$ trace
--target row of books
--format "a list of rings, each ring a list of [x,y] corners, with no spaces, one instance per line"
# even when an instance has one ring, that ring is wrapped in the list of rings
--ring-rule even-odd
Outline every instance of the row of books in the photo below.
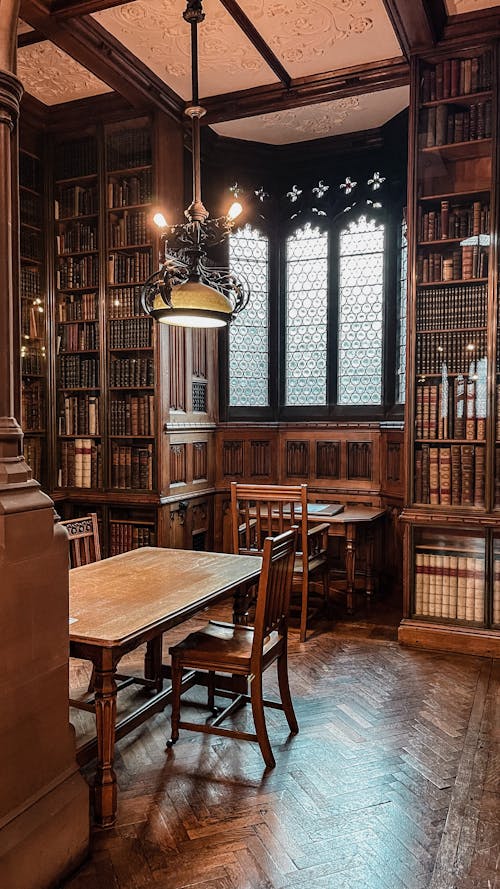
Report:
[[[85,438],[77,438],[73,440],[60,442],[60,463],[58,471],[58,487],[96,488],[102,486],[102,473],[101,444],[93,439]]]
[[[484,619],[484,558],[468,555],[417,550],[415,557],[415,611],[417,615],[483,623]]]
[[[23,336],[32,339],[43,338],[45,330],[43,316],[44,318],[43,306],[40,299],[36,298],[35,300],[21,298],[21,332]]]
[[[147,317],[140,317],[124,320],[119,319],[110,321],[109,326],[109,347],[112,349],[131,348],[146,348],[152,346],[152,326],[151,319]]]
[[[108,280],[109,284],[120,283],[128,284],[133,283],[140,283],[146,280],[153,273],[151,251],[147,250],[130,254],[122,253],[111,253],[108,259]]]
[[[481,55],[468,58],[457,58],[445,59],[433,66],[425,67],[422,72],[421,92],[422,102],[441,100],[487,90],[491,88],[492,78],[492,60],[490,51]]]
[[[482,283],[450,286],[445,288],[441,287],[427,287],[418,291],[417,298],[417,330],[443,329],[459,327],[477,327],[486,326],[487,292],[486,283]]]
[[[42,218],[40,198],[36,195],[24,191],[20,191],[20,219],[27,224],[36,226],[40,226]]]
[[[40,437],[33,437],[25,436],[23,440],[23,449],[25,461],[31,469],[33,478],[39,481],[42,477],[42,464],[44,443]]]
[[[91,321],[96,320],[97,312],[97,295],[94,290],[86,293],[76,294],[65,294],[59,296],[57,309],[59,322],[86,321]]]
[[[97,350],[99,347],[99,329],[98,322],[75,322],[69,324],[61,325],[57,336],[56,349],[57,354],[70,352],[89,351]]]
[[[423,444],[416,448],[415,457],[415,502],[433,505],[484,506],[485,500],[485,446],[464,445],[438,446]]]
[[[62,143],[57,148],[55,154],[54,165],[59,179],[66,179],[95,174],[97,170],[97,147],[95,139],[91,137],[72,140]]]
[[[421,284],[434,283],[446,281],[467,280],[486,277],[488,273],[488,254],[487,249],[476,246],[463,246],[445,254],[431,251],[428,255],[417,257],[417,282]]]
[[[415,422],[417,439],[451,439],[484,440],[486,436],[487,381],[485,376],[477,380],[465,377],[461,375],[439,383],[429,383],[417,385],[416,392],[416,407]]]
[[[154,363],[152,358],[123,358],[121,359],[113,359],[110,364],[110,387],[129,387],[154,386]]]
[[[469,373],[474,374],[477,362],[484,359],[486,352],[486,331],[475,331],[471,333],[464,331],[440,331],[431,335],[421,333],[416,336],[416,360],[417,374],[432,374]]]
[[[154,406],[154,395],[126,395],[125,397],[111,402],[111,435],[153,435],[155,429]]]
[[[152,160],[151,137],[150,130],[132,128],[127,130],[123,130],[108,134],[106,142],[107,171],[120,170],[132,167],[137,167],[150,165]]]
[[[28,347],[24,345],[21,348],[21,371],[23,376],[35,376],[44,375],[46,368],[46,354],[44,348]]]
[[[98,211],[98,203],[97,188],[76,185],[60,188],[59,195],[54,204],[54,215],[56,220],[60,220],[73,217],[95,215]]]
[[[149,239],[147,228],[147,214],[143,211],[124,211],[118,218],[110,223],[110,242],[112,247],[123,247],[130,245],[147,244]]]
[[[21,186],[31,189],[35,191],[40,191],[41,187],[41,166],[39,158],[21,150],[19,153],[19,179]]]
[[[59,289],[69,289],[98,286],[98,265],[97,258],[91,254],[78,258],[71,256],[59,261],[60,263],[56,270],[56,287]]]
[[[96,388],[99,384],[99,360],[96,358],[84,358],[79,355],[62,355],[59,360],[59,384],[61,388]]]
[[[476,103],[460,109],[450,105],[440,105],[423,110],[422,129],[420,135],[420,147],[427,148],[465,142],[468,142],[491,137],[492,131],[492,105],[490,100]]]
[[[136,489],[151,490],[153,485],[153,445],[141,446],[123,446],[112,442],[112,464],[111,471],[112,487],[119,489]]]
[[[77,222],[66,228],[56,235],[56,248],[58,254],[77,252],[82,252],[88,250],[94,250],[98,249],[98,243],[97,228],[96,224]]]
[[[22,426],[25,431],[40,431],[44,429],[45,425],[45,383],[39,380],[35,380],[29,383],[25,383],[22,388],[21,401],[21,406]]]
[[[99,396],[84,393],[72,396],[65,395],[62,400],[60,413],[58,419],[58,435],[99,435]]]
[[[20,254],[22,258],[36,261],[40,261],[41,257],[41,234],[21,226],[20,235]]]
[[[142,298],[141,289],[136,286],[134,287],[119,287],[113,288],[109,305],[109,316],[113,318],[122,318],[144,314],[142,303]]]
[[[22,266],[20,270],[20,295],[23,297],[39,297],[41,293],[40,273],[38,269],[30,267]]]
[[[130,522],[110,521],[110,556],[116,555],[146,546],[156,546],[156,534],[153,526],[131,524]]]
[[[441,200],[439,209],[433,209],[423,212],[422,206],[419,207],[418,216],[418,236],[421,241],[432,241],[441,239],[464,238],[489,232],[490,226],[490,213],[489,204],[483,204],[479,201],[475,201],[472,205],[467,207],[450,205],[449,200]]]
[[[121,177],[119,180],[110,180],[108,183],[108,206],[110,209],[149,203],[152,199],[152,178],[150,170],[146,170],[134,175]]]

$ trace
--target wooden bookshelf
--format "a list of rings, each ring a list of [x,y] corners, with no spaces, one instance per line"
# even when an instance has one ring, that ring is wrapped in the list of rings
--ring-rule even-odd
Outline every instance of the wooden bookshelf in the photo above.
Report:
[[[499,377],[495,378],[496,352],[493,324],[496,314],[498,201],[497,90],[492,88],[492,73],[497,67],[497,47],[492,43],[471,50],[440,52],[412,60],[412,105],[414,112],[411,136],[409,202],[412,236],[409,248],[409,298],[406,447],[410,466],[407,476],[407,506],[402,515],[405,531],[405,615],[399,630],[400,640],[414,645],[489,653],[495,638],[491,631],[499,624],[498,597],[491,571],[495,546],[495,480],[495,442],[500,436],[500,426],[495,415]],[[494,646],[500,655],[500,633]]]

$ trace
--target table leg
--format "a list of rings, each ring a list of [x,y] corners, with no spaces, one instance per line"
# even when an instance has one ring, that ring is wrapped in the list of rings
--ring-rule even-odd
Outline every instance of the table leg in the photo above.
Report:
[[[161,691],[163,687],[162,664],[162,636],[150,640],[147,644],[144,665],[144,675],[146,679],[154,680],[157,692]]]
[[[366,537],[366,582],[365,591],[368,604],[371,604],[374,590],[373,566],[374,548],[374,532],[372,527],[368,525]]]
[[[105,670],[103,664],[98,664],[95,671],[95,708],[97,743],[97,769],[94,784],[94,800],[95,820],[98,826],[105,827],[111,827],[116,820],[117,798],[116,776],[113,767],[114,761],[115,729],[116,717],[116,683],[115,678],[116,664]]]
[[[352,523],[348,523],[346,527],[345,550],[346,574],[347,610],[348,614],[353,614],[354,610],[355,578],[356,541],[356,525]]]

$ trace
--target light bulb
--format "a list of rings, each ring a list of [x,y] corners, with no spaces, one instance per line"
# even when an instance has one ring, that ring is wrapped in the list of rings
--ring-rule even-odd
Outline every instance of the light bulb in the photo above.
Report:
[[[165,228],[169,225],[168,224],[163,213],[159,212],[156,212],[153,217],[153,221],[157,227],[161,228]]]
[[[243,210],[242,205],[236,200],[231,206],[227,214],[227,218],[231,221],[233,221],[239,217]]]

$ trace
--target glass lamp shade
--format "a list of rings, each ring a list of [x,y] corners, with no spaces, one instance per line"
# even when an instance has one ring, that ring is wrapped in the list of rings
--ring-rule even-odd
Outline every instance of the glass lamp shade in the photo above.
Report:
[[[197,280],[190,280],[172,288],[170,294],[171,305],[167,304],[159,291],[155,296],[153,308],[151,313],[156,320],[166,324],[189,327],[210,328],[223,327],[230,321],[233,309],[231,302],[223,293]]]

